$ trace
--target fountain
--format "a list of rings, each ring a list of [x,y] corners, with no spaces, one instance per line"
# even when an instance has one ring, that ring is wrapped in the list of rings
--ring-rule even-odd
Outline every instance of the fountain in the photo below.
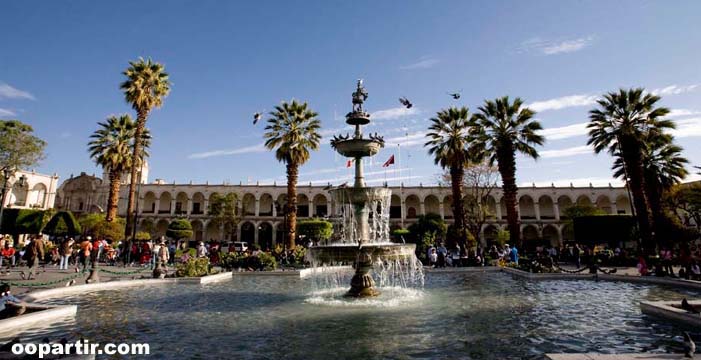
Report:
[[[346,123],[356,128],[353,134],[334,136],[330,145],[342,156],[353,159],[355,170],[355,179],[352,187],[342,185],[330,190],[331,196],[336,205],[335,228],[335,236],[322,245],[313,246],[308,250],[309,257],[314,267],[347,263],[353,263],[354,273],[350,281],[350,289],[345,295],[351,297],[370,297],[380,295],[373,274],[373,270],[378,273],[380,286],[400,286],[405,287],[414,283],[423,284],[423,275],[420,263],[415,255],[415,244],[398,244],[389,241],[389,208],[391,197],[391,190],[385,187],[381,188],[367,187],[364,180],[363,167],[363,158],[377,154],[384,145],[384,139],[375,133],[364,138],[362,126],[370,124],[370,114],[363,109],[363,104],[369,95],[363,86],[362,80],[358,80],[356,90],[352,95],[353,110],[346,115]]]

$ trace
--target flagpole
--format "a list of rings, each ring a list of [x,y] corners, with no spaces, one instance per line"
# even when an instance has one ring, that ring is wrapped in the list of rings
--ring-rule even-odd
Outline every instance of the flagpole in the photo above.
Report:
[[[398,163],[398,172],[399,176],[398,177],[399,181],[399,185],[401,185],[401,149],[401,145],[399,142],[398,147],[398,158],[399,156]]]

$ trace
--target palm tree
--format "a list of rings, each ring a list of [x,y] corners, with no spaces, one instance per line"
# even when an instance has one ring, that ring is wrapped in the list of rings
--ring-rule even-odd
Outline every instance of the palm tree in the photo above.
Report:
[[[497,163],[497,167],[501,176],[511,243],[521,246],[520,235],[520,227],[517,206],[516,163],[515,159],[516,153],[521,153],[536,160],[540,156],[534,146],[543,144],[546,139],[538,133],[542,128],[541,124],[532,118],[536,113],[523,105],[523,101],[517,97],[511,103],[508,95],[491,101],[487,99],[483,106],[479,107],[479,112],[473,115],[470,132],[471,142],[470,150],[477,162],[487,159],[490,165]]]
[[[269,150],[275,150],[275,156],[277,160],[286,164],[287,180],[287,202],[285,212],[287,216],[287,246],[292,249],[295,245],[297,201],[297,190],[298,168],[310,159],[310,150],[318,150],[321,137],[319,133],[320,125],[317,113],[310,109],[306,103],[299,103],[293,99],[291,103],[283,102],[275,107],[275,111],[270,112],[270,118],[265,129],[267,131],[264,135],[265,145]]]
[[[137,122],[134,134],[133,158],[137,159],[141,158],[142,146],[142,135],[145,129],[147,119],[152,109],[157,108],[161,106],[165,97],[169,94],[170,88],[169,76],[165,71],[163,65],[148,59],[139,58],[137,61],[129,62],[130,66],[123,73],[127,78],[120,86],[124,93],[126,101],[131,104],[137,115]],[[128,202],[126,231],[129,235],[134,209],[134,201],[137,179],[137,167],[131,167],[131,175]]]
[[[122,175],[131,170],[133,163],[134,134],[136,129],[136,124],[128,114],[118,116],[109,116],[105,122],[98,123],[99,128],[90,136],[91,140],[88,145],[90,156],[95,162],[108,172],[110,181],[110,186],[106,217],[106,221],[111,222],[117,217],[119,195]],[[144,150],[150,146],[150,134],[146,128],[140,137]],[[142,159],[148,156],[147,151],[142,151]],[[140,167],[141,161],[137,161],[134,167]]]
[[[456,240],[464,249],[466,245],[465,214],[463,203],[463,193],[462,189],[465,169],[469,161],[469,155],[468,151],[470,118],[468,107],[452,107],[446,110],[439,111],[435,117],[430,119],[431,123],[427,135],[429,139],[424,146],[429,148],[428,153],[434,156],[434,162],[444,169],[449,169],[452,192],[452,206],[454,218],[454,225],[457,232],[458,239],[448,239],[450,248],[454,247]]]
[[[645,192],[650,206],[653,222],[657,223],[663,219],[662,198],[664,193],[682,181],[688,174],[686,167],[688,160],[681,155],[683,149],[673,143],[673,136],[668,134],[653,132],[646,134],[645,142],[646,146],[643,152],[643,170],[645,186]],[[620,152],[617,152],[613,167],[615,177],[621,178],[625,178],[626,172]]]
[[[645,189],[645,174],[643,162],[648,148],[647,140],[656,134],[663,134],[665,129],[674,129],[674,122],[661,119],[670,112],[665,107],[655,107],[660,97],[646,92],[641,87],[627,90],[621,89],[617,92],[609,92],[597,101],[599,107],[590,111],[589,134],[588,145],[593,145],[594,150],[597,154],[605,150],[621,159],[621,165],[627,174],[626,181],[633,195],[633,201],[642,240],[643,250],[650,254],[654,254],[656,245],[654,238],[654,221],[651,216],[650,205]]]

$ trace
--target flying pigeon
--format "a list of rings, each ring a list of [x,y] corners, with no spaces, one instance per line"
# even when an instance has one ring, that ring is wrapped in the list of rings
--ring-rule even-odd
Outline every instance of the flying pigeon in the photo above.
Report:
[[[254,112],[254,119],[253,124],[256,125],[258,121],[262,118],[262,114],[260,112],[256,112],[255,114]]]
[[[685,331],[683,335],[684,335],[685,354],[684,357],[687,358],[694,358],[694,354],[696,351],[696,346],[694,342],[691,338],[688,332]]]
[[[456,100],[460,99],[461,95],[460,92],[456,92],[454,93],[448,93],[448,95],[449,95],[455,100]]]
[[[399,100],[400,103],[408,109],[412,108],[413,106],[413,104],[405,97],[400,97]]]

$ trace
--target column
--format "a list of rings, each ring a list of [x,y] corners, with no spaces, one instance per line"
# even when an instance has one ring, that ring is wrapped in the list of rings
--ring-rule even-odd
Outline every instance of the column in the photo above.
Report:
[[[441,218],[441,219],[445,219],[444,210],[443,202],[441,201],[439,201],[439,210]]]
[[[497,222],[502,220],[501,207],[501,199],[497,200],[495,198],[495,214]]]
[[[154,205],[154,214],[158,214],[160,210],[160,197],[154,200],[155,207]]]
[[[422,199],[420,202],[420,214],[422,215],[426,215],[425,211],[425,207],[424,202]]]
[[[272,215],[273,217],[277,217],[277,207],[275,202],[273,200],[272,209]]]
[[[204,202],[204,209],[202,209],[203,213],[208,215],[209,213],[209,203],[208,199],[205,199]]]
[[[401,199],[401,217],[402,221],[406,219],[406,204],[404,199]]]
[[[176,200],[174,199],[171,200],[170,209],[170,214],[173,215],[174,215],[175,211]]]
[[[257,218],[260,214],[260,200],[261,199],[257,198],[255,200],[255,215]]]
[[[559,205],[557,202],[553,202],[553,207],[555,219],[558,221],[560,220],[560,214]]]
[[[255,244],[259,244],[259,240],[258,242],[259,236],[259,224],[257,221],[254,225],[254,242]]]
[[[272,228],[272,243],[273,249],[277,243],[276,239],[276,235],[277,231],[276,232],[277,227],[277,223],[273,223]],[[275,214],[275,211],[273,206],[273,214]]]
[[[187,203],[186,213],[189,217],[191,215],[192,209],[192,202],[191,198],[188,198]]]
[[[614,201],[612,202],[611,203],[611,210],[612,214],[616,215],[618,214],[618,210],[617,205],[615,201]]]
[[[534,202],[534,208],[536,220],[540,221],[541,219],[540,211],[539,202]]]

